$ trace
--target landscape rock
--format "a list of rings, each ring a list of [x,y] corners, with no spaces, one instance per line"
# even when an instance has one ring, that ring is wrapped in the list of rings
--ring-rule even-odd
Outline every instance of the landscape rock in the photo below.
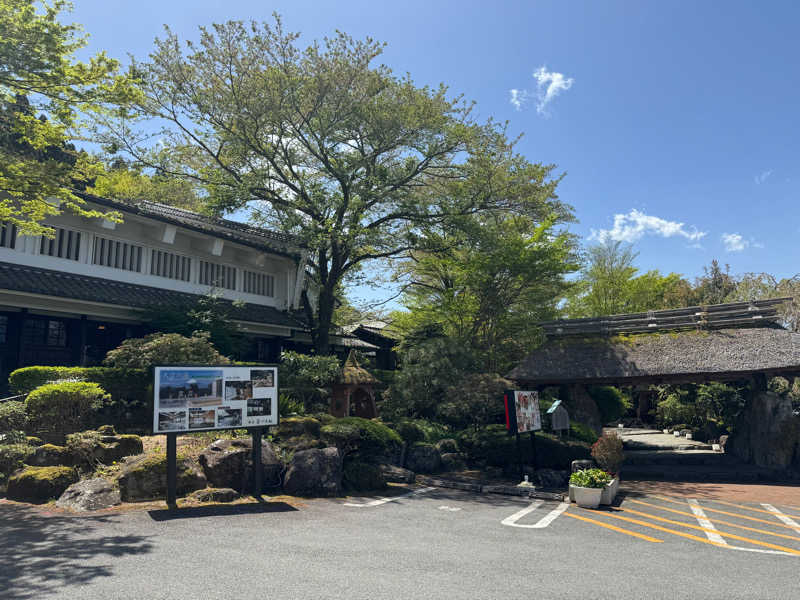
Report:
[[[569,482],[569,472],[565,470],[543,469],[538,469],[535,473],[535,480],[540,487],[551,489],[563,489],[567,487]]]
[[[67,488],[78,480],[78,474],[73,468],[65,466],[45,466],[41,467],[31,466],[20,470],[9,478],[6,493],[7,499],[35,503],[41,503],[60,497]]]
[[[199,455],[198,460],[209,483],[213,486],[219,488],[232,488],[240,492],[252,491],[252,440],[249,438],[217,440],[209,446]],[[271,486],[280,483],[280,477],[283,465],[270,442],[262,441],[261,457],[263,473],[263,482],[265,486]]]
[[[731,438],[726,441],[725,452],[731,453],[749,463],[762,467],[782,470],[788,473],[800,471],[800,417],[793,415],[791,399],[772,392],[760,392],[752,397],[738,418]]]
[[[366,491],[379,490],[386,487],[386,481],[380,466],[372,463],[354,460],[345,460],[343,468],[342,482],[345,488],[351,491]]]
[[[416,479],[416,475],[413,471],[391,464],[381,464],[380,467],[383,477],[386,482],[397,483],[414,483]]]
[[[457,441],[454,439],[447,438],[438,441],[435,445],[436,449],[442,454],[455,453],[459,453],[459,447]]]
[[[159,499],[166,497],[167,475],[167,463],[165,454],[143,454],[137,456],[129,457],[124,461],[118,479],[122,502],[145,500]],[[193,491],[207,487],[207,480],[200,466],[193,460],[187,457],[178,456],[177,463],[177,495],[182,496]]]
[[[284,478],[284,491],[289,494],[301,496],[335,496],[341,494],[342,474],[342,456],[337,448],[330,447],[323,449],[311,449],[295,453]]]
[[[422,443],[415,443],[407,450],[405,462],[406,461],[405,467],[415,472],[428,474],[436,472],[441,467],[441,457],[438,450],[433,445]]]
[[[284,439],[306,435],[316,438],[320,437],[321,422],[312,417],[288,417],[280,420],[277,432],[277,437]]]
[[[209,502],[228,503],[240,498],[240,494],[235,489],[229,488],[206,488],[192,493],[191,497],[201,502]]]
[[[454,452],[456,453],[447,453],[441,454],[441,468],[445,471],[462,471],[466,469],[466,456],[465,454]]]
[[[309,435],[300,435],[285,439],[281,439],[280,443],[281,447],[291,452],[295,452],[305,450],[316,448],[323,448],[328,447],[326,443]]]
[[[73,483],[60,496],[56,503],[56,507],[79,511],[94,511],[121,504],[120,492],[112,482],[103,478],[94,478]]]
[[[37,446],[32,456],[28,459],[28,463],[33,466],[55,466],[59,465],[72,466],[72,455],[66,447],[49,444],[45,444],[40,446]]]
[[[73,464],[91,466],[98,463],[108,465],[121,461],[124,457],[140,455],[143,451],[143,442],[139,436],[126,434],[120,435],[104,433],[98,430],[82,432],[68,437],[67,445],[72,455]],[[114,431],[112,426],[102,426],[105,432]]]
[[[577,471],[586,469],[590,469],[595,467],[594,461],[590,459],[584,460],[573,460],[571,463],[571,472],[573,473]]]

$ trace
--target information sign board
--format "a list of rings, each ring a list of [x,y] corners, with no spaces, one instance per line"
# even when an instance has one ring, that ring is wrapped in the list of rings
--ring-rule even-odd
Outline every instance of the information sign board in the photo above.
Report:
[[[538,395],[538,391],[515,391],[509,390],[505,395],[507,427],[510,433],[522,433],[532,431],[537,431],[542,429],[541,418]]]
[[[254,367],[228,367],[214,366],[202,367],[164,366],[155,368],[153,433],[169,433],[268,426],[278,424],[278,382],[277,365],[266,365]]]

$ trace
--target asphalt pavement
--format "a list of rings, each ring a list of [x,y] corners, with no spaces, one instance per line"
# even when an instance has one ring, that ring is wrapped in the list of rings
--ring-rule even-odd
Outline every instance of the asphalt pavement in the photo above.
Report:
[[[396,491],[400,496],[305,500],[295,506],[275,500],[266,504],[133,512],[87,516],[71,516],[4,502],[0,504],[0,599],[40,599],[267,599],[530,598],[643,599],[797,599],[800,588],[800,509],[758,502],[742,503],[674,496],[629,494],[613,508],[594,512],[561,503],[435,488]]]

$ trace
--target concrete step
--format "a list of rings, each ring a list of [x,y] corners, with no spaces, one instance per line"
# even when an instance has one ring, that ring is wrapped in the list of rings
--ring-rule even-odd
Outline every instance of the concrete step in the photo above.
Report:
[[[621,471],[622,480],[653,480],[709,482],[715,483],[736,482],[779,481],[783,477],[774,471],[753,466],[740,464],[738,465],[692,465],[688,466],[676,465],[624,465]]]
[[[674,465],[678,466],[699,465],[734,465],[740,462],[736,457],[721,452],[694,450],[687,451],[669,450],[630,450],[625,452],[625,466],[644,465]]]
[[[623,440],[623,448],[626,450],[670,450],[693,451],[708,451],[712,450],[712,445],[695,442],[688,440],[684,444],[678,443],[672,443],[662,444],[650,442],[645,443],[632,440]]]

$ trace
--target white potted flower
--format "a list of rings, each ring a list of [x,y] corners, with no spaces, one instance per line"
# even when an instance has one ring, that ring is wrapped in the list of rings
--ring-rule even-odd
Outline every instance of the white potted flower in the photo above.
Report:
[[[604,471],[600,469],[585,469],[573,473],[570,478],[570,486],[575,498],[577,505],[584,508],[597,508],[600,504],[604,490],[611,481],[611,477]]]

